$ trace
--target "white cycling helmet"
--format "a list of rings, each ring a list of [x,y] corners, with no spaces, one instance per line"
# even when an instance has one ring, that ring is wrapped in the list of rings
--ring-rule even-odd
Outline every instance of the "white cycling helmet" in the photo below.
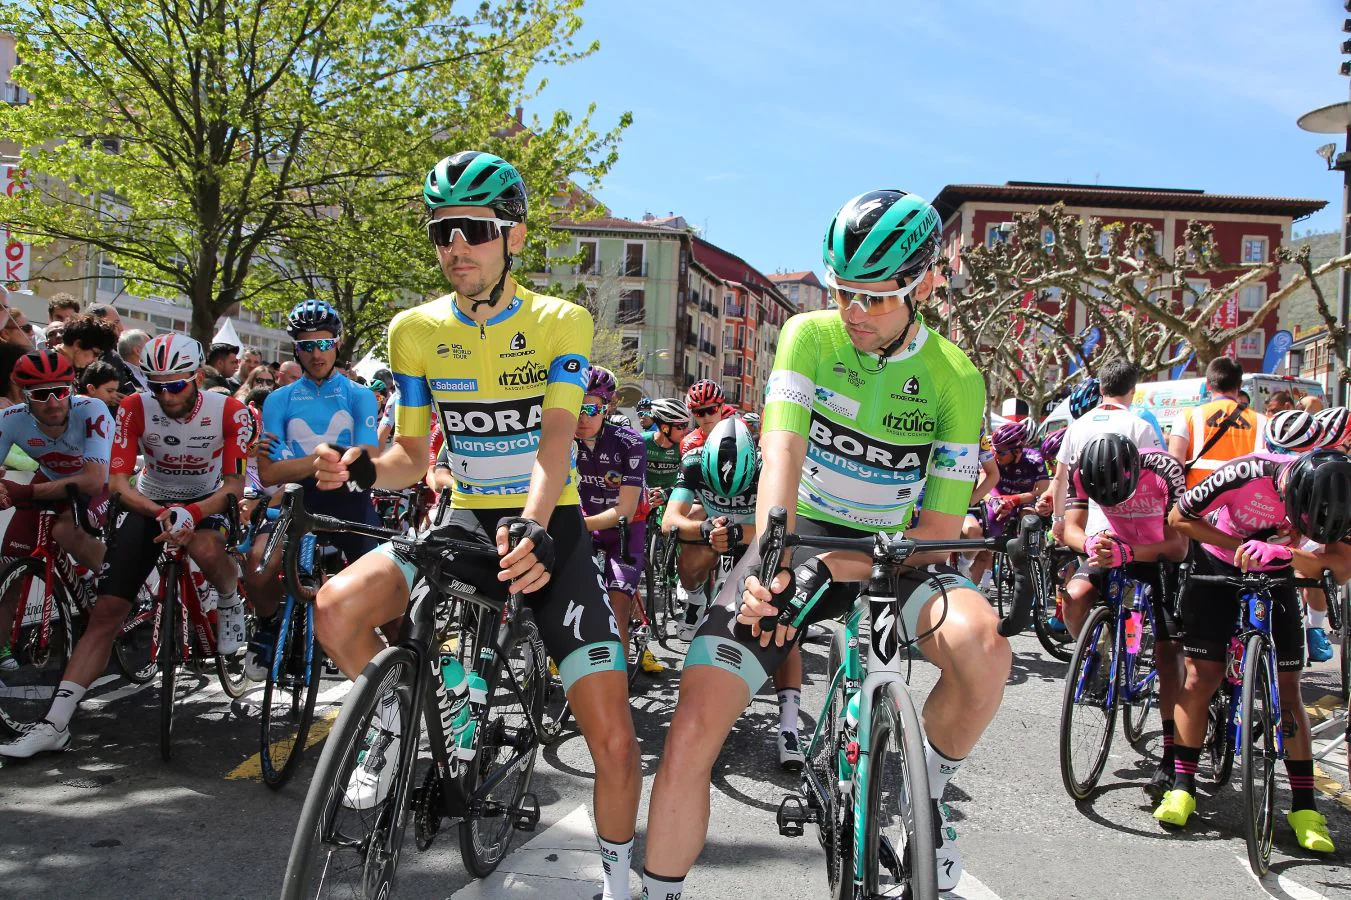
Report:
[[[1301,453],[1318,446],[1323,430],[1313,415],[1301,409],[1291,409],[1277,413],[1267,419],[1265,437],[1269,448],[1295,453]]]
[[[182,334],[170,332],[155,337],[145,348],[142,359],[141,367],[146,376],[189,375],[195,373],[206,363],[200,342]]]
[[[1320,430],[1319,447],[1338,447],[1345,441],[1348,431],[1351,426],[1351,412],[1345,407],[1332,406],[1313,414],[1314,420],[1318,423]]]
[[[688,408],[681,400],[670,398],[663,398],[652,401],[650,413],[654,421],[661,424],[688,426],[690,422],[690,414]]]

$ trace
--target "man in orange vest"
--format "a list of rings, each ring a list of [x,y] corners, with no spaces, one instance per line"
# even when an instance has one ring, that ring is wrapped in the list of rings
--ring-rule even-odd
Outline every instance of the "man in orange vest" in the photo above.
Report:
[[[1187,467],[1186,488],[1192,488],[1225,462],[1256,451],[1263,446],[1262,439],[1266,418],[1240,402],[1239,396],[1243,372],[1239,364],[1229,357],[1221,356],[1211,361],[1206,370],[1206,382],[1213,399],[1191,410],[1190,414],[1177,420],[1169,437],[1169,452]]]

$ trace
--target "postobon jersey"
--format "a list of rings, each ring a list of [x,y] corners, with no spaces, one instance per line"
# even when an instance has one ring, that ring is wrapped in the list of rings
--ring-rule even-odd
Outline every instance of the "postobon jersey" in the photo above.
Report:
[[[520,507],[524,504],[539,443],[543,410],[559,408],[578,414],[593,334],[591,315],[581,306],[519,288],[508,306],[481,326],[462,315],[451,294],[399,314],[390,325],[389,358],[400,395],[396,418],[396,433],[413,436],[428,435],[433,408],[446,436],[450,468],[454,478],[452,503],[458,508]],[[559,504],[578,504],[575,464]]]
[[[762,431],[793,431],[807,438],[807,454],[798,492],[797,515],[866,530],[902,528],[909,524],[911,510],[923,491],[923,508],[954,515],[964,514],[980,469],[979,440],[985,394],[982,376],[957,347],[921,323],[916,339],[877,370],[877,359],[856,352],[835,309],[792,316],[783,328],[768,388]]]

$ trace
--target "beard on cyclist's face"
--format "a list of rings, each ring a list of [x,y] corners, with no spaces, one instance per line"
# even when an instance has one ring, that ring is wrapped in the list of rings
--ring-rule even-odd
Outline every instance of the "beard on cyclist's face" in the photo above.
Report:
[[[177,378],[164,378],[151,381],[168,382],[187,380],[187,385],[183,390],[176,392],[153,392],[156,400],[165,414],[173,418],[180,418],[192,410],[196,403],[201,384],[204,379],[204,373],[199,370],[197,373]]]
[[[28,400],[28,407],[35,420],[46,427],[63,426],[68,422],[72,401],[72,396],[59,400],[52,398],[40,401]],[[68,383],[45,385],[39,387],[63,387],[73,391],[73,386]]]
[[[321,382],[333,374],[336,366],[336,360],[341,343],[340,339],[332,348],[326,351],[306,351],[296,348],[297,360],[306,374],[314,381]],[[333,332],[325,330],[313,332],[298,333],[296,341],[334,339]]]
[[[504,249],[515,255],[521,253],[525,240],[525,224],[516,224],[497,237],[480,245],[470,245],[460,233],[454,236],[449,246],[436,246],[438,259],[443,275],[457,294],[463,297],[484,299],[502,276],[505,264]],[[436,210],[433,219],[457,217],[478,218],[495,218],[496,214],[492,209],[483,207],[448,207]]]
[[[902,329],[909,327],[910,319],[904,302],[899,300],[888,304],[888,311],[875,315],[855,303],[838,310],[852,344],[858,351],[875,353],[884,349],[900,337]],[[933,285],[933,270],[929,270],[907,299],[912,300],[918,314],[920,305],[931,296]],[[841,287],[875,291],[880,293],[898,290],[903,286],[898,282],[863,283],[840,281]]]

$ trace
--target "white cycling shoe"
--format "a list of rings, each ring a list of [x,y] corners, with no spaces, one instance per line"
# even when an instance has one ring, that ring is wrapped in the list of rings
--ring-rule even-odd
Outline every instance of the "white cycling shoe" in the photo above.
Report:
[[[801,770],[804,764],[804,755],[802,751],[799,736],[796,731],[781,730],[778,735],[778,746],[779,760],[781,767],[791,772],[797,772]]]
[[[939,892],[954,891],[960,879],[963,869],[960,850],[956,846],[957,832],[951,823],[952,813],[947,804],[934,800],[937,885]]]
[[[68,746],[72,737],[69,728],[59,729],[47,720],[42,720],[26,727],[13,741],[0,745],[0,756],[11,758],[29,758],[40,753],[62,751]]]
[[[232,607],[217,607],[217,649],[219,653],[227,655],[234,653],[246,644],[246,619],[244,607],[242,603]]]
[[[401,722],[397,695],[388,694],[382,702],[380,708],[372,719],[366,738],[365,749],[360,752],[357,765],[352,772],[342,802],[345,807],[356,810],[366,810],[380,805],[388,795],[397,766],[401,743]]]

